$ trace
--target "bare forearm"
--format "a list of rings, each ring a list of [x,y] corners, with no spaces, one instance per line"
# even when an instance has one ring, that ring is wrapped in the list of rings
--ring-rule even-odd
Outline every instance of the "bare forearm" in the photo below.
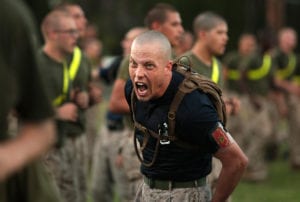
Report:
[[[127,102],[121,99],[113,99],[115,100],[110,100],[109,106],[109,110],[114,113],[122,114],[126,114],[130,113],[130,111],[129,106]]]
[[[217,183],[215,192],[213,196],[212,202],[224,202],[228,198],[235,188],[240,180],[242,176],[244,171],[246,168],[248,163],[248,159],[239,147],[234,141],[228,148],[222,149],[214,155],[221,161],[222,165],[222,169]]]
[[[52,147],[55,141],[55,133],[54,126],[52,121],[47,121],[41,124],[34,124],[30,123],[24,124],[21,128],[19,133],[15,139],[9,140],[4,143],[0,145],[0,169],[2,174],[0,176],[0,181],[4,179],[8,176],[24,167],[24,166],[32,161],[37,158],[41,156]]]
[[[117,79],[115,82],[110,100],[109,105],[109,110],[114,113],[125,114],[131,113],[130,112],[129,106],[128,104],[125,97],[124,86],[125,88],[125,81],[121,79]]]
[[[224,202],[231,194],[237,185],[241,178],[244,170],[242,166],[234,168],[225,168],[223,167],[221,172],[217,183],[215,192],[213,196],[212,202]]]

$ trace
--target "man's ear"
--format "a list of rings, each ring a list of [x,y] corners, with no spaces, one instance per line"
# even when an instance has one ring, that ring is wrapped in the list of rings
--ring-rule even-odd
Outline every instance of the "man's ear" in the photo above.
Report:
[[[202,39],[206,37],[207,33],[207,32],[203,30],[199,30],[201,31],[198,31],[197,36],[198,34],[198,38]]]
[[[166,67],[168,70],[172,70],[173,62],[172,60],[169,60]]]
[[[156,21],[151,24],[151,28],[154,30],[156,30],[160,31],[160,28],[161,26],[159,22]]]
[[[54,39],[52,38],[57,38],[58,34],[58,33],[53,30],[47,30],[47,34],[48,38]]]

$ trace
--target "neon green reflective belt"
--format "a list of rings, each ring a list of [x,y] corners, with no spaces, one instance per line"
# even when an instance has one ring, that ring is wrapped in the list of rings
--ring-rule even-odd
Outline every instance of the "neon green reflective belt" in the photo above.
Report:
[[[292,82],[293,82],[298,85],[300,86],[300,76],[293,76],[292,78]]]
[[[80,48],[76,47],[74,49],[72,61],[70,65],[69,71],[67,67],[66,61],[63,62],[63,68],[64,74],[63,72],[64,78],[62,94],[58,96],[58,97],[54,99],[53,104],[55,106],[59,106],[67,97],[67,95],[69,87],[69,83],[74,80],[78,71],[81,60],[81,52]]]
[[[239,71],[237,70],[229,69],[228,72],[228,79],[233,80],[239,80],[241,76]]]
[[[296,58],[295,54],[290,54],[288,57],[288,62],[287,66],[282,69],[278,69],[276,72],[276,77],[280,79],[285,79],[292,75],[293,71],[294,72],[296,65]]]
[[[269,72],[271,68],[271,56],[269,54],[265,54],[263,58],[263,61],[262,66],[261,66],[258,68],[257,69],[248,71],[247,74],[248,79],[253,80],[257,80],[261,79],[266,76]]]
[[[214,56],[212,59],[212,75],[211,80],[216,83],[220,82],[219,81],[220,74],[219,69],[218,63],[216,58]]]

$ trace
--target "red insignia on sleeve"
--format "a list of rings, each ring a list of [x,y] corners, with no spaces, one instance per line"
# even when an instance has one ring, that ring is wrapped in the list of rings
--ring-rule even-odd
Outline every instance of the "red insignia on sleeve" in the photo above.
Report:
[[[222,148],[227,147],[230,143],[229,137],[228,137],[226,133],[221,127],[217,127],[215,131],[214,131],[212,135],[217,144]]]

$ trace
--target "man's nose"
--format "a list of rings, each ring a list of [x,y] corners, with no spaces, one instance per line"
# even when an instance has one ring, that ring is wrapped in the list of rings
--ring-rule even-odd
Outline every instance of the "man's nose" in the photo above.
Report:
[[[135,72],[137,77],[139,77],[139,78],[144,76],[145,72],[145,69],[143,67],[139,66],[138,68],[137,66],[136,72]]]

